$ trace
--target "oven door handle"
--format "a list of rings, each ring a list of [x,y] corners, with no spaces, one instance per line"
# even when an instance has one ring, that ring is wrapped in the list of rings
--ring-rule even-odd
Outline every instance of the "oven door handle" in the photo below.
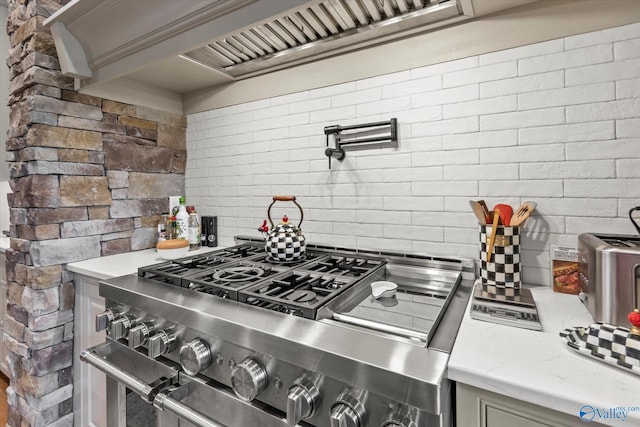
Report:
[[[128,388],[145,399],[148,403],[152,403],[157,393],[157,388],[151,386],[144,381],[124,371],[95,353],[94,353],[89,350],[83,350],[80,355],[80,360],[89,364],[95,367],[118,382],[123,384]]]
[[[163,392],[158,393],[153,401],[153,404],[157,409],[165,411],[198,427],[226,427],[223,425],[215,422],[205,415],[185,405],[179,401],[169,396]]]

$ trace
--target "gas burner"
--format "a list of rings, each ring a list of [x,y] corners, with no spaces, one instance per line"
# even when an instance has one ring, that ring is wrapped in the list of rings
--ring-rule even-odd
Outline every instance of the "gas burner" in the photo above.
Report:
[[[287,273],[240,290],[238,294],[239,300],[252,305],[313,319],[316,318],[318,308],[351,286],[353,282],[346,278],[319,274],[302,270],[296,271],[287,271]]]
[[[218,268],[211,269],[185,278],[186,286],[190,289],[235,300],[238,300],[237,296],[238,290],[263,280],[277,275],[285,271],[286,267],[282,267],[253,263],[249,261],[240,261],[235,263],[224,265]]]
[[[384,261],[336,255],[331,255],[316,262],[305,266],[304,269],[318,272],[357,278],[362,277],[370,273],[385,263]]]
[[[138,275],[143,277],[160,281],[165,283],[169,283],[178,286],[183,286],[182,282],[182,278],[203,271],[210,269],[228,262],[223,258],[209,254],[200,255],[161,263],[149,266],[141,267],[138,270]]]
[[[238,266],[236,267],[232,267],[224,268],[215,272],[213,275],[213,279],[223,282],[255,281],[257,279],[263,276],[266,272],[261,268],[250,266]]]

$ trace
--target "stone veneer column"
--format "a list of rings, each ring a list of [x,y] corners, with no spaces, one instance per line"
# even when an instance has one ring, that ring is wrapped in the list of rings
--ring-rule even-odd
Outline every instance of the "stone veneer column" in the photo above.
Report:
[[[11,247],[7,252],[8,300],[3,339],[7,349],[10,374],[8,426],[73,426],[73,389],[72,364],[81,362],[72,360],[74,288],[73,275],[64,267],[67,263],[100,256],[155,247],[156,226],[161,214],[168,210],[168,196],[184,194],[184,174],[186,163],[186,120],[184,116],[106,100],[78,93],[73,90],[73,80],[61,74],[53,39],[42,22],[68,0],[10,0],[7,28],[11,45],[7,63],[10,68],[10,129],[7,141],[8,158],[11,162],[10,183],[13,193],[9,195],[11,230]]]

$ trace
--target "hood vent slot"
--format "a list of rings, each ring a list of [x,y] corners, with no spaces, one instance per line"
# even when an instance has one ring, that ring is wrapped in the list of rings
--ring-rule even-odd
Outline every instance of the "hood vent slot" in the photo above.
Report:
[[[461,15],[456,0],[324,0],[314,1],[263,22],[227,35],[202,47],[184,54],[187,58],[235,77],[244,78],[361,48],[409,34],[427,31],[435,25],[442,25],[446,22]]]

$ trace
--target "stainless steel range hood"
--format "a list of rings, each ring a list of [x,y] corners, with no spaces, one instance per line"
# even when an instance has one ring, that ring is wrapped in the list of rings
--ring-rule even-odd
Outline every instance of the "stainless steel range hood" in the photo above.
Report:
[[[353,53],[392,41],[432,32],[436,29],[540,0],[188,0],[73,0],[45,21],[54,38],[63,74],[74,77],[77,90],[120,98],[129,98],[130,90],[157,91],[158,97],[168,100],[166,105],[173,110],[181,110],[182,95],[229,84],[235,81],[347,53]],[[414,50],[419,54],[419,44]],[[153,97],[147,103],[154,104]]]
[[[183,54],[188,58],[237,78],[243,78],[324,57],[338,54],[407,35],[417,31],[425,31],[437,24],[442,24],[462,15],[462,6],[457,0],[316,0],[272,18],[216,39],[207,45]]]

